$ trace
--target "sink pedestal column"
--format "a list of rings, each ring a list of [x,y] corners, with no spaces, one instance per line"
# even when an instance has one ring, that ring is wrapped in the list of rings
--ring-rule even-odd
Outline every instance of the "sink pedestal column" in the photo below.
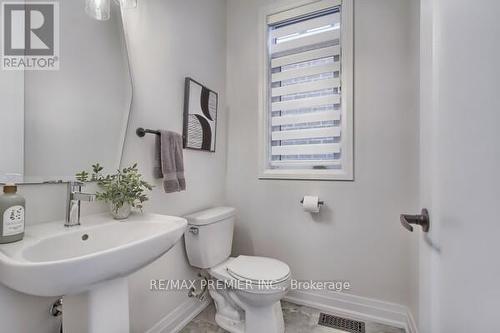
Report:
[[[128,285],[126,277],[104,282],[94,286],[91,290],[75,295],[63,296],[63,329],[64,333],[129,333],[129,310]]]

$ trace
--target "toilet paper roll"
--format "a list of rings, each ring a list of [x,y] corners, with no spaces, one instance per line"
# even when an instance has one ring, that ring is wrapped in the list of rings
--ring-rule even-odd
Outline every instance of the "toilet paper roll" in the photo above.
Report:
[[[320,210],[319,199],[317,196],[305,196],[303,202],[303,207],[306,212],[315,213],[319,213]]]

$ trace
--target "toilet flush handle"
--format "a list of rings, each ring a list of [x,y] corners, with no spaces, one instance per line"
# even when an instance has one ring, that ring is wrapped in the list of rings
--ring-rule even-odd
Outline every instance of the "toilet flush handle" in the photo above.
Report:
[[[195,235],[198,235],[199,233],[199,228],[197,227],[190,227],[189,230],[189,232]]]

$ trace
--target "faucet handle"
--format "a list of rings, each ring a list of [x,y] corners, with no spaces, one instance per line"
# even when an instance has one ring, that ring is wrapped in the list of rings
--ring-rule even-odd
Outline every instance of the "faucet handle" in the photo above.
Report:
[[[74,200],[81,201],[92,202],[96,201],[96,195],[94,194],[85,193],[77,192],[72,195],[72,199]]]
[[[85,186],[85,183],[80,181],[72,181],[68,182],[68,191],[71,192],[77,192],[81,191],[81,188]]]

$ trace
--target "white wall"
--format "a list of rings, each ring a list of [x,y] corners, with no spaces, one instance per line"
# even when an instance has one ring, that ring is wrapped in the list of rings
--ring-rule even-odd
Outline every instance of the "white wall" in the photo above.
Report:
[[[416,270],[416,238],[399,225],[399,213],[417,211],[418,187],[418,32],[412,24],[418,25],[418,9],[408,0],[355,0],[355,182],[258,180],[257,152],[258,102],[258,33],[257,24],[259,7],[271,1],[230,0],[228,4],[228,87],[229,127],[227,199],[230,204],[238,208],[239,218],[236,231],[235,252],[276,257],[288,263],[297,279],[336,280],[350,280],[354,294],[398,303],[415,307],[414,287]],[[319,195],[326,203],[321,215],[315,218],[302,211],[299,201],[306,194]]]
[[[500,193],[500,133],[497,128],[500,121],[498,87],[500,47],[497,41],[500,30],[497,14],[500,10],[500,2],[483,0],[471,2],[463,0],[422,1],[422,32],[432,24],[431,29],[422,40],[422,63],[430,66],[422,66],[422,123],[423,144],[421,150],[423,173],[428,176],[423,180],[422,202],[431,208],[431,237],[441,248],[441,254],[435,254],[422,242],[421,291],[420,306],[422,310],[420,332],[427,333],[456,332],[460,333],[489,331],[497,322],[500,299],[498,255],[500,251],[498,213]]]
[[[190,76],[219,93],[219,105],[216,154],[189,150],[184,152],[187,186],[187,192],[165,195],[160,181],[155,181],[156,188],[151,201],[145,209],[158,213],[174,215],[181,215],[218,204],[223,203],[224,197],[226,166],[226,130],[225,89],[226,9],[224,0],[149,0],[140,2],[137,10],[127,10],[125,18],[132,72],[134,79],[134,98],[124,154],[124,165],[139,161],[142,171],[152,179],[154,136],[139,138],[134,134],[137,127],[171,130],[182,133],[184,78]],[[194,272],[187,263],[183,241],[162,258],[130,278],[131,322],[132,332],[143,332],[187,299],[186,293],[173,292],[169,293],[148,291],[150,279],[172,279],[195,278]]]
[[[181,215],[222,203],[224,199],[226,164],[226,110],[225,105],[226,49],[226,9],[224,0],[140,0],[138,8],[127,11],[125,17],[130,53],[131,67],[134,78],[134,98],[124,153],[124,165],[138,161],[142,171],[157,187],[145,209],[151,212],[174,215]],[[185,151],[185,161],[187,185],[187,192],[166,195],[161,189],[161,182],[152,180],[154,138],[150,136],[140,139],[134,134],[137,127],[160,128],[182,132],[184,81],[185,76],[191,76],[219,93],[219,113],[217,148],[216,154],[192,151]],[[187,263],[182,241],[159,260],[133,275],[129,280],[130,290],[131,332],[143,333],[187,299],[187,292],[149,292],[149,279],[172,279],[195,278],[195,272]],[[48,316],[49,306],[53,299],[25,296],[0,286],[0,319],[2,331],[21,332],[54,333],[57,329],[57,321]],[[20,192],[27,198],[28,224],[64,218],[66,187],[61,185],[23,186]],[[84,207],[84,213],[103,211],[103,206],[91,204]]]
[[[2,129],[0,133],[0,181],[5,174],[22,174],[24,169],[24,75],[23,71],[2,71],[0,73],[0,99],[2,104],[0,108],[0,124],[2,124]]]

